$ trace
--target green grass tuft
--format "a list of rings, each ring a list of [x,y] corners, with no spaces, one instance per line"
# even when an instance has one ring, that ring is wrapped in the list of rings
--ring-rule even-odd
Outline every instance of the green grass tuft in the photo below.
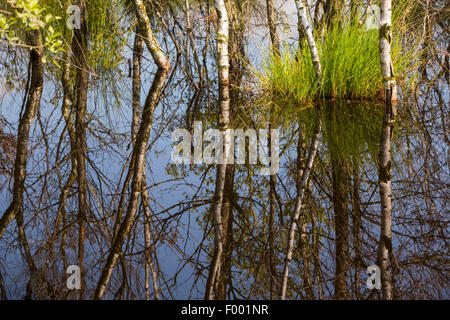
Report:
[[[361,24],[359,17],[334,27],[320,35],[315,35],[317,45],[322,66],[323,78],[319,87],[311,60],[311,56],[306,39],[302,42],[300,47],[296,50],[291,46],[285,46],[280,55],[269,54],[263,63],[262,70],[258,75],[260,82],[272,102],[281,109],[297,109],[318,100],[341,99],[356,101],[363,101],[380,100],[383,89],[383,83],[381,74],[378,42],[379,38],[378,29],[367,30],[365,24]],[[403,28],[396,29],[395,25],[404,19],[396,18],[394,12],[394,31],[392,45],[392,56],[396,78],[402,89],[406,90],[412,87],[415,78],[411,72],[418,66],[416,45],[404,41]]]

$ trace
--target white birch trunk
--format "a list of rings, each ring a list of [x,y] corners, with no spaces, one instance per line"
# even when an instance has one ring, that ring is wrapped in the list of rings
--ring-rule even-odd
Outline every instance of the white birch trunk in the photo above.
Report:
[[[286,296],[288,276],[289,276],[289,269],[294,249],[294,238],[303,203],[303,199],[309,175],[313,165],[319,144],[320,134],[322,126],[320,115],[318,115],[318,122],[316,126],[314,134],[312,138],[308,158],[299,186],[294,213],[289,232],[287,253],[286,256],[282,281],[281,296],[281,300],[285,300]],[[322,76],[321,65],[315,41],[313,36],[312,29],[305,6],[302,0],[296,0],[296,3],[299,21],[302,25],[306,34],[314,68],[320,86]]]
[[[397,89],[394,77],[393,65],[391,57],[391,50],[392,28],[391,21],[392,15],[391,4],[391,0],[381,0],[380,13],[380,22],[379,45],[380,54],[381,70],[384,82],[384,85],[386,93],[386,99],[393,101],[397,101]]]
[[[313,137],[312,137],[310,149],[307,162],[304,169],[299,186],[294,213],[291,223],[288,239],[288,247],[286,256],[282,281],[281,300],[285,300],[286,296],[288,278],[289,274],[289,269],[291,262],[294,249],[294,243],[295,233],[303,204],[303,200],[306,188],[310,173],[312,169],[316,154],[319,146],[319,142],[322,125],[321,117],[322,116],[318,115],[318,120]]]
[[[223,251],[223,230],[221,212],[224,191],[226,170],[226,165],[228,161],[231,137],[229,134],[225,134],[229,126],[230,116],[229,79],[229,57],[228,50],[229,28],[228,14],[225,5],[224,0],[215,0],[215,7],[218,19],[216,35],[218,53],[219,87],[220,113],[219,124],[223,133],[223,139],[224,151],[222,164],[218,164],[217,169],[215,192],[213,210],[213,222],[215,234],[215,241],[216,253],[213,258],[209,276],[207,282],[205,294],[205,299],[209,300],[213,299],[215,285],[218,281],[220,275],[221,263],[221,258]]]
[[[385,108],[382,131],[380,140],[379,165],[379,178],[381,209],[381,228],[377,262],[380,268],[381,273],[382,293],[383,299],[392,299],[392,291],[391,276],[388,269],[389,257],[389,253],[392,252],[392,190],[391,179],[392,174],[391,155],[391,143],[393,127],[395,122],[396,111],[397,89],[395,82],[391,54],[391,0],[381,0],[381,11],[380,24],[379,43],[381,70],[384,82],[385,96]]]

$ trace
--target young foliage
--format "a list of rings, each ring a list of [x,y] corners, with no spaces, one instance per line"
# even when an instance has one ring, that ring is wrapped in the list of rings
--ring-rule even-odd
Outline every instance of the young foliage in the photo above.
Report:
[[[40,30],[43,36],[45,52],[44,63],[49,56],[51,59],[59,52],[63,50],[62,47],[61,33],[56,31],[52,25],[57,21],[63,19],[60,17],[51,13],[48,7],[39,3],[38,0],[7,0],[6,11],[1,11],[0,16],[0,39],[6,39],[11,45],[28,47],[24,40],[26,33],[35,30]]]

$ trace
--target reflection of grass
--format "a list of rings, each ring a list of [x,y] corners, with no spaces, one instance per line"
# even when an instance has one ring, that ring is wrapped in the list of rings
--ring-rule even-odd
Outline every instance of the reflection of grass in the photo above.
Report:
[[[324,128],[323,134],[326,141],[326,148],[331,156],[334,160],[345,161],[352,159],[354,163],[359,163],[369,158],[377,160],[377,153],[379,149],[379,138],[382,122],[382,116],[383,110],[373,103],[368,102],[348,103],[339,100],[328,102],[323,104],[321,110],[323,120]]]
[[[339,26],[335,26],[316,39],[323,72],[322,85],[318,86],[307,42],[304,40],[301,47],[294,53],[291,47],[284,47],[281,56],[269,55],[265,61],[262,72],[259,76],[262,84],[274,103],[283,108],[296,108],[304,104],[319,99],[375,100],[380,98],[383,86],[380,65],[378,42],[378,30],[367,30],[364,24],[359,24],[357,17],[350,21]],[[400,25],[406,12],[404,8],[398,8],[401,14],[394,14],[394,31],[392,47],[392,55],[394,63],[394,70],[398,82],[405,90],[413,84],[402,80],[406,79],[409,71],[417,65],[415,45],[405,43],[403,33],[396,30],[396,25]],[[397,30],[405,30],[403,26]]]
[[[321,117],[323,126],[322,132],[323,142],[322,147],[329,155],[340,161],[346,161],[351,160],[356,163],[360,163],[368,159],[372,159],[377,161],[377,155],[379,148],[379,139],[381,130],[382,122],[383,109],[380,104],[369,101],[348,102],[341,99],[337,99],[333,101],[324,101],[315,103],[306,108],[302,106],[288,112],[271,112],[271,116],[270,121],[273,126],[279,126],[282,131],[281,136],[286,137],[288,142],[293,134],[293,130],[300,130],[303,136],[307,137],[308,143],[311,136],[317,123],[317,118]],[[395,134],[393,139],[396,139]]]

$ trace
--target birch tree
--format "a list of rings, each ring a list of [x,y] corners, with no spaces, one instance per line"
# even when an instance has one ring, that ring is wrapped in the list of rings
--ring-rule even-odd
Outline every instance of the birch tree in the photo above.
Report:
[[[304,31],[306,35],[311,54],[311,57],[313,64],[314,69],[318,79],[318,83],[320,86],[321,82],[322,74],[321,65],[316,44],[314,39],[312,25],[309,20],[306,5],[304,5],[303,0],[296,0],[296,4],[298,17],[298,21],[302,24]]]
[[[214,230],[215,234],[215,253],[212,260],[206,286],[205,299],[209,300],[213,299],[215,285],[220,275],[221,263],[221,257],[223,253],[223,231],[221,211],[223,201],[226,173],[231,137],[226,132],[229,127],[230,117],[229,75],[229,56],[228,52],[229,24],[228,15],[224,0],[215,0],[215,7],[217,14],[217,25],[216,36],[218,55],[219,96],[220,111],[219,120],[219,125],[223,135],[223,140],[224,150],[222,163],[217,165],[216,179],[213,208],[212,209]]]
[[[303,200],[307,184],[314,162],[315,158],[319,145],[320,135],[322,127],[322,123],[320,115],[318,115],[318,119],[311,142],[308,158],[300,181],[298,190],[294,212],[291,222],[288,238],[288,244],[284,267],[282,282],[281,295],[281,300],[285,300],[286,296],[288,278],[289,274],[289,268],[291,263],[294,250],[294,242],[295,234],[300,216],[303,204]]]
[[[285,300],[286,296],[287,286],[289,271],[294,249],[294,243],[295,233],[299,220],[303,204],[303,200],[310,173],[312,169],[317,151],[319,146],[319,142],[322,125],[321,115],[317,114],[317,122],[311,142],[308,158],[298,188],[295,207],[289,231],[288,240],[288,244],[285,261],[282,281],[281,294],[280,293],[281,300]],[[322,74],[321,66],[316,44],[312,32],[312,27],[307,14],[306,8],[302,0],[297,0],[296,3],[298,15],[299,23],[301,22],[306,35],[310,50],[313,64],[317,77],[320,86]]]
[[[273,0],[266,0],[266,10],[268,21],[269,31],[272,47],[273,52],[279,54],[280,52],[280,42],[276,27],[276,23]]]
[[[135,220],[140,195],[145,183],[143,173],[145,169],[145,157],[152,124],[154,111],[160,99],[160,95],[171,68],[170,63],[160,47],[152,30],[145,6],[142,0],[134,0],[133,3],[138,21],[138,25],[143,37],[144,41],[158,68],[147,96],[144,105],[139,128],[133,150],[134,165],[129,167],[132,172],[131,193],[127,208],[126,214],[118,230],[117,235],[114,239],[111,249],[96,288],[94,295],[94,299],[101,299],[105,293],[106,287],[111,277],[115,265],[119,258],[122,246],[129,234]]]
[[[392,15],[391,6],[391,0],[381,0],[381,8],[379,39],[379,44],[381,68],[384,84],[385,100],[383,124],[380,141],[379,162],[379,180],[381,207],[381,230],[380,235],[377,261],[381,272],[382,294],[383,299],[392,299],[392,289],[391,276],[388,268],[389,254],[393,254],[392,245],[392,176],[391,149],[392,137],[396,114],[397,89],[394,77],[393,63],[391,57],[391,50],[392,28],[391,19]]]

